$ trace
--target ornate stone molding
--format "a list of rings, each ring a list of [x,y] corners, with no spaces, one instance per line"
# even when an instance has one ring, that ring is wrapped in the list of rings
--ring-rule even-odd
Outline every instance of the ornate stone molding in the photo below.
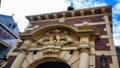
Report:
[[[76,43],[75,39],[76,41],[76,39],[69,35],[71,34],[65,30],[54,29],[54,30],[47,32],[38,42],[38,43],[40,46],[44,46],[55,45],[56,47],[56,45],[60,46],[58,45],[62,46],[67,45],[65,46],[70,45],[75,45]]]
[[[35,21],[43,21],[43,20],[48,20],[49,19],[50,20],[50,19],[57,19],[58,18],[59,19],[59,18],[65,17],[65,18],[69,18],[69,17],[76,17],[76,16],[86,16],[89,15],[90,16],[90,15],[106,14],[106,13],[109,14],[111,12],[111,6],[108,6],[108,7],[98,7],[98,8],[90,8],[90,9],[87,9],[87,10],[85,9],[84,10],[82,9],[82,10],[63,11],[63,12],[60,12],[59,13],[57,12],[57,13],[51,13],[52,14],[32,15],[32,16],[26,16],[26,17],[30,22],[35,22]],[[66,16],[69,13],[69,16]],[[52,18],[50,18],[51,16]],[[38,16],[40,16],[38,17]],[[44,18],[43,17],[44,17]],[[43,19],[42,19],[43,18]]]
[[[85,52],[89,54],[90,52],[90,48],[79,48],[80,53]]]
[[[76,43],[78,43],[78,39],[75,38],[77,37],[75,37],[71,34],[72,33],[66,30],[60,29],[55,29],[50,31],[49,31],[44,34],[42,38],[39,39],[37,43],[38,45],[36,46],[41,47],[41,51],[42,51],[44,56],[46,57],[53,56],[58,56],[60,53],[62,48],[66,47],[70,46],[68,47],[72,46],[73,47],[74,46],[75,48],[78,44]]]
[[[31,47],[26,46],[22,46],[21,45],[20,52],[27,54],[29,52],[30,52],[29,48]]]
[[[47,50],[43,50],[43,56],[46,57],[56,57],[60,54],[60,50],[48,49]]]

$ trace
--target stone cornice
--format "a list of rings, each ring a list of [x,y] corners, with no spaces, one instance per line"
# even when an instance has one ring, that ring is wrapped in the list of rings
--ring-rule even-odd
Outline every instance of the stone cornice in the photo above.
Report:
[[[26,17],[30,22],[31,23],[36,21],[40,21],[54,19],[64,18],[62,17],[66,18],[80,16],[86,16],[90,15],[88,16],[92,15],[105,14],[107,14],[111,17],[111,10],[111,6],[104,6],[102,7],[97,7],[95,8],[96,7],[92,8],[87,9],[89,8],[85,9],[83,9],[68,11],[59,12],[44,14],[36,15],[26,16]],[[110,15],[109,15],[109,14],[110,14]]]

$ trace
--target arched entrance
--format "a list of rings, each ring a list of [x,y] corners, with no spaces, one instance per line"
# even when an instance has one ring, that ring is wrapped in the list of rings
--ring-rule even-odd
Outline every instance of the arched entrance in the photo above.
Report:
[[[61,59],[63,58],[53,57],[46,57],[42,58],[34,62],[26,67],[24,68],[71,68],[71,67],[66,61],[66,60]],[[24,63],[23,65],[25,65]]]
[[[57,62],[59,61],[53,62],[54,61],[50,62],[46,62],[38,65],[36,68],[69,68],[71,67],[67,64],[63,62]]]

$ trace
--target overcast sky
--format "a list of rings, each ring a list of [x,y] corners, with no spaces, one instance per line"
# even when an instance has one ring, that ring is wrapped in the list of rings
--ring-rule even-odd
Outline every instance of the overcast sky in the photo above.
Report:
[[[53,12],[66,11],[67,7],[71,4],[68,3],[73,3],[73,5],[75,8],[76,9],[80,9],[92,7],[104,6],[108,5],[112,5],[113,12],[112,17],[113,15],[113,33],[114,33],[113,35],[115,43],[115,45],[120,45],[120,0],[2,0],[1,3],[0,14],[1,14],[9,15],[16,14],[13,16],[18,25],[19,28],[22,33],[28,24],[28,20],[24,17],[28,15],[40,14]]]

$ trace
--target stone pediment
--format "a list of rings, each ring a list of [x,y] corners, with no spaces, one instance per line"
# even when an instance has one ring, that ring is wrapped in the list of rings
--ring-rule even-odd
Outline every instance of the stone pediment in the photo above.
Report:
[[[79,27],[77,27],[73,25],[65,23],[56,23],[54,24],[53,24],[45,26],[35,28],[35,29],[28,32],[25,32],[20,34],[20,38],[23,40],[28,39],[39,40],[37,39],[44,37],[42,36],[47,35],[44,33],[46,33],[53,30],[58,29],[61,31],[61,30],[64,31],[62,30],[68,31],[72,34],[77,37],[78,36],[82,33],[82,34],[85,33],[90,33],[92,35],[96,35],[96,33],[98,37],[99,35],[99,33],[95,32],[95,30],[94,29],[90,27],[88,23],[83,23],[83,25]]]
[[[77,33],[78,32],[78,28],[75,26],[70,24],[64,23],[55,23],[55,24],[44,26],[35,28],[35,29],[22,33],[20,33],[20,38],[24,40],[30,38],[34,39],[35,40],[43,36],[44,34],[45,33],[51,30],[58,29],[66,30],[72,32]]]

